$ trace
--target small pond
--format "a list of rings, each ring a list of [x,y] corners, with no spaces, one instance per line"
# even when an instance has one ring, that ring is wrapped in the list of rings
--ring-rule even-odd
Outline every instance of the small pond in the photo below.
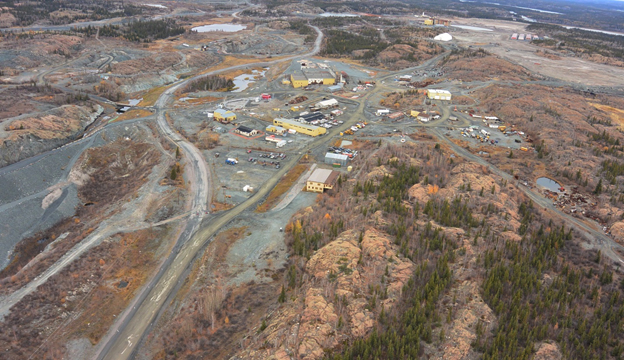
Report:
[[[256,81],[256,77],[261,77],[265,75],[267,68],[260,72],[260,71],[254,69],[251,74],[242,74],[233,78],[234,85],[236,86],[235,90],[232,90],[232,92],[241,92],[249,87],[250,84]]]
[[[191,30],[195,31],[199,33],[216,31],[229,32],[235,32],[246,29],[247,27],[246,25],[242,25],[229,23],[219,24],[205,25],[192,28]]]
[[[543,177],[541,177],[537,179],[536,183],[540,186],[545,188],[553,192],[557,192],[558,193],[560,192],[559,188],[562,186],[555,181],[549,178]]]

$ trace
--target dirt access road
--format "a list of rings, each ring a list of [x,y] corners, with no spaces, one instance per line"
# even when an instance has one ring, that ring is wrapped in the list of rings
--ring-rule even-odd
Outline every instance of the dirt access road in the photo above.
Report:
[[[541,195],[536,193],[527,187],[520,185],[516,186],[522,191],[536,204],[546,209],[560,218],[565,222],[576,228],[576,230],[585,235],[591,246],[597,249],[617,263],[624,263],[621,257],[615,250],[624,251],[624,247],[613,240],[600,231],[593,228],[584,222],[567,214],[562,212],[553,205],[551,200]],[[487,167],[491,171],[511,183],[517,182],[511,175],[488,162],[480,157],[475,155],[448,139],[439,128],[431,128],[427,131],[436,136],[440,141],[449,145],[455,153],[471,161]]]
[[[188,225],[178,240],[173,250],[150,282],[139,294],[111,328],[99,346],[95,358],[100,359],[112,359],[119,360],[132,358],[137,348],[136,344],[148,333],[157,314],[163,309],[167,299],[176,293],[177,286],[182,282],[201,249],[210,243],[214,234],[222,227],[245,210],[262,199],[278,182],[283,175],[298,162],[299,157],[294,157],[263,185],[253,197],[222,215],[210,219],[208,224],[197,232],[197,227],[205,213],[208,191],[208,174],[205,163],[198,149],[171,129],[165,118],[165,109],[172,104],[174,92],[191,81],[207,76],[253,66],[267,66],[275,63],[314,55],[319,51],[323,36],[319,28],[313,27],[318,34],[312,51],[302,54],[260,63],[239,65],[209,72],[177,82],[160,96],[156,104],[158,115],[158,123],[163,134],[178,144],[189,161],[191,177],[194,216],[189,221]],[[326,138],[321,138],[315,142],[318,147]]]

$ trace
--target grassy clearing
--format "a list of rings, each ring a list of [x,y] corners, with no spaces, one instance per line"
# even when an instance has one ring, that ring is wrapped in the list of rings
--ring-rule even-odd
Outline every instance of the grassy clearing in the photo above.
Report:
[[[281,180],[269,194],[266,200],[260,205],[258,207],[256,211],[261,213],[267,211],[276,205],[282,195],[288,191],[297,180],[308,168],[308,166],[304,164],[298,164],[285,175]]]
[[[178,96],[178,101],[175,105],[176,107],[181,106],[193,106],[202,105],[216,101],[223,99],[221,98],[209,96],[204,96],[206,97],[188,99],[185,101],[179,101],[179,97],[180,98],[184,96]]]
[[[129,304],[136,292],[144,283],[149,273],[159,261],[153,257],[160,243],[157,235],[162,235],[163,231],[142,230],[132,233],[121,234],[119,242],[113,244],[101,246],[95,249],[85,256],[84,262],[94,269],[102,274],[97,286],[82,300],[80,305],[83,310],[78,318],[68,326],[69,337],[86,337],[94,345],[98,343],[115,320],[114,314],[118,314]],[[87,277],[82,274],[76,273],[78,277]]]
[[[277,79],[279,77],[283,75],[284,71],[290,66],[291,62],[292,61],[285,61],[275,64],[271,65],[269,69],[266,74],[267,81],[273,81]]]
[[[116,118],[113,122],[117,122],[139,118],[146,117],[152,115],[153,113],[149,111],[141,109],[133,109],[122,114]]]
[[[162,94],[169,86],[159,86],[161,87],[156,87],[151,89],[141,97],[144,99],[137,105],[139,106],[145,107],[149,106],[153,106],[157,100]]]
[[[620,128],[624,128],[624,110],[609,106],[590,102],[590,104],[599,110],[606,112],[614,123]]]

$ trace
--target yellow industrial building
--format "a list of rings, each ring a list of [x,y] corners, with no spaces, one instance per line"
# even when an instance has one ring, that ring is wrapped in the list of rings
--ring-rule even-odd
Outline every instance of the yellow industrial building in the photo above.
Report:
[[[301,73],[293,73],[295,74],[291,74],[291,82],[294,88],[304,87],[308,85],[308,79]]]
[[[291,82],[294,88],[304,87],[308,85],[314,84],[333,85],[336,83],[335,75],[331,71],[327,69],[308,68],[291,74]]]
[[[335,183],[339,174],[338,172],[326,169],[316,169],[307,180],[306,190],[312,192],[323,193],[325,189],[332,190]]]
[[[236,120],[236,114],[231,111],[223,109],[216,109],[214,112],[214,116],[215,120],[223,122],[223,121],[228,122],[230,122]]]
[[[412,110],[411,109],[410,116],[413,117],[417,117],[420,113],[420,111]]]
[[[429,99],[436,100],[445,100],[450,101],[452,96],[450,92],[447,90],[440,90],[428,89],[427,91],[427,95]]]
[[[310,125],[302,123],[292,120],[279,118],[273,119],[273,124],[287,129],[291,129],[304,134],[312,136],[318,136],[326,133],[326,128],[317,126]]]

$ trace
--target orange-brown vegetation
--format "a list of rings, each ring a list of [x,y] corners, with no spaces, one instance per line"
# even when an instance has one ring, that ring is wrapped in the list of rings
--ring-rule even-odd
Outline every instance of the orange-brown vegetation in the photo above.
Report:
[[[178,295],[181,305],[169,323],[157,335],[153,344],[157,351],[156,359],[190,358],[197,357],[226,358],[238,347],[238,343],[251,323],[258,321],[266,310],[266,303],[270,302],[276,289],[274,284],[230,286],[226,285],[227,275],[236,270],[225,259],[233,243],[248,233],[248,227],[236,227],[220,232],[211,243],[193,271],[191,284],[184,293]]]
[[[132,109],[122,114],[115,119],[115,122],[129,120],[146,117],[154,114],[153,113],[147,110],[141,109]]]
[[[454,51],[443,59],[441,63],[442,69],[446,74],[449,79],[477,81],[485,81],[493,79],[504,80],[524,80],[532,78],[530,72],[518,65],[514,64],[490,54],[482,49],[476,50],[466,50]]]
[[[272,207],[276,205],[282,195],[286,193],[303,173],[308,169],[308,166],[303,164],[297,164],[288,172],[272,190],[267,197],[263,203],[259,205],[256,211],[259,212],[265,212],[272,208]]]
[[[5,127],[5,131],[9,131],[9,136],[1,141],[15,140],[17,137],[29,134],[41,139],[48,139],[65,138],[81,130],[84,123],[87,122],[91,113],[89,108],[76,105],[64,105],[49,112],[13,121]]]
[[[84,156],[84,160],[80,166],[79,171],[88,175],[88,179],[79,189],[79,195],[84,203],[95,203],[100,207],[114,202],[138,190],[151,172],[153,167],[160,159],[160,154],[152,144],[119,139],[100,148],[88,149]]]
[[[413,90],[409,90],[404,92],[395,92],[388,94],[385,98],[380,101],[380,105],[391,108],[395,110],[402,110],[406,111],[418,109],[423,107],[424,101],[426,97],[424,91]]]
[[[148,56],[138,59],[128,60],[113,64],[112,67],[112,73],[124,75],[132,75],[149,72],[159,72],[171,67],[184,60],[184,55],[170,52],[164,52],[154,56]]]
[[[66,356],[64,346],[67,341],[86,337],[95,345],[107,331],[117,316],[127,305],[158,262],[157,254],[164,231],[159,229],[149,229],[132,233],[120,234],[90,250],[79,259],[73,262],[62,271],[52,277],[34,293],[28,296],[12,308],[11,313],[5,317],[4,322],[7,326],[0,330],[0,343],[3,347],[5,358],[20,358],[27,356],[43,359],[54,359]],[[6,331],[9,327],[13,329],[10,333]]]
[[[375,151],[370,158],[365,150],[357,165],[363,168],[363,177],[344,182],[333,192],[320,196],[316,205],[302,211],[294,217],[286,228],[291,249],[294,253],[288,270],[282,283],[287,292],[281,304],[274,304],[271,312],[249,332],[238,357],[249,359],[279,358],[288,353],[302,359],[320,359],[331,349],[338,348],[354,339],[368,336],[374,330],[379,331],[385,318],[390,319],[401,311],[404,305],[401,294],[405,291],[405,285],[419,265],[417,257],[406,255],[401,241],[394,239],[398,219],[371,195],[368,199],[360,185],[369,182],[376,185],[395,172],[397,164],[404,162],[421,168],[421,182],[427,173],[423,184],[414,185],[409,191],[409,201],[402,201],[411,210],[420,203],[420,209],[429,200],[452,198],[458,194],[469,197],[474,214],[484,201],[497,201],[497,206],[515,207],[515,199],[499,190],[499,179],[487,175],[487,170],[458,161],[450,163],[445,149],[433,150],[433,142],[416,145],[408,144],[401,148],[388,147]],[[475,339],[474,327],[479,319],[489,321],[488,329],[492,329],[495,319],[491,309],[481,301],[474,271],[465,267],[468,261],[474,261],[479,251],[473,250],[462,229],[441,226],[437,224],[448,239],[458,240],[467,250],[466,260],[452,266],[462,280],[448,290],[447,294],[455,294],[456,310],[451,322],[443,324],[444,330],[454,335],[453,341],[438,349],[436,343],[426,348],[427,354],[450,358],[456,354],[474,356],[469,344]],[[497,186],[496,194],[489,194],[482,199],[464,188],[470,180],[476,186]],[[420,218],[407,221],[414,230],[419,227],[423,231],[427,224],[426,220]],[[487,218],[493,224],[506,224],[499,212]],[[450,301],[449,295],[444,295],[444,304]],[[512,210],[511,218],[518,219],[517,214]]]
[[[561,58],[560,56],[546,50],[538,50],[534,53],[539,56],[553,60],[561,60]]]

